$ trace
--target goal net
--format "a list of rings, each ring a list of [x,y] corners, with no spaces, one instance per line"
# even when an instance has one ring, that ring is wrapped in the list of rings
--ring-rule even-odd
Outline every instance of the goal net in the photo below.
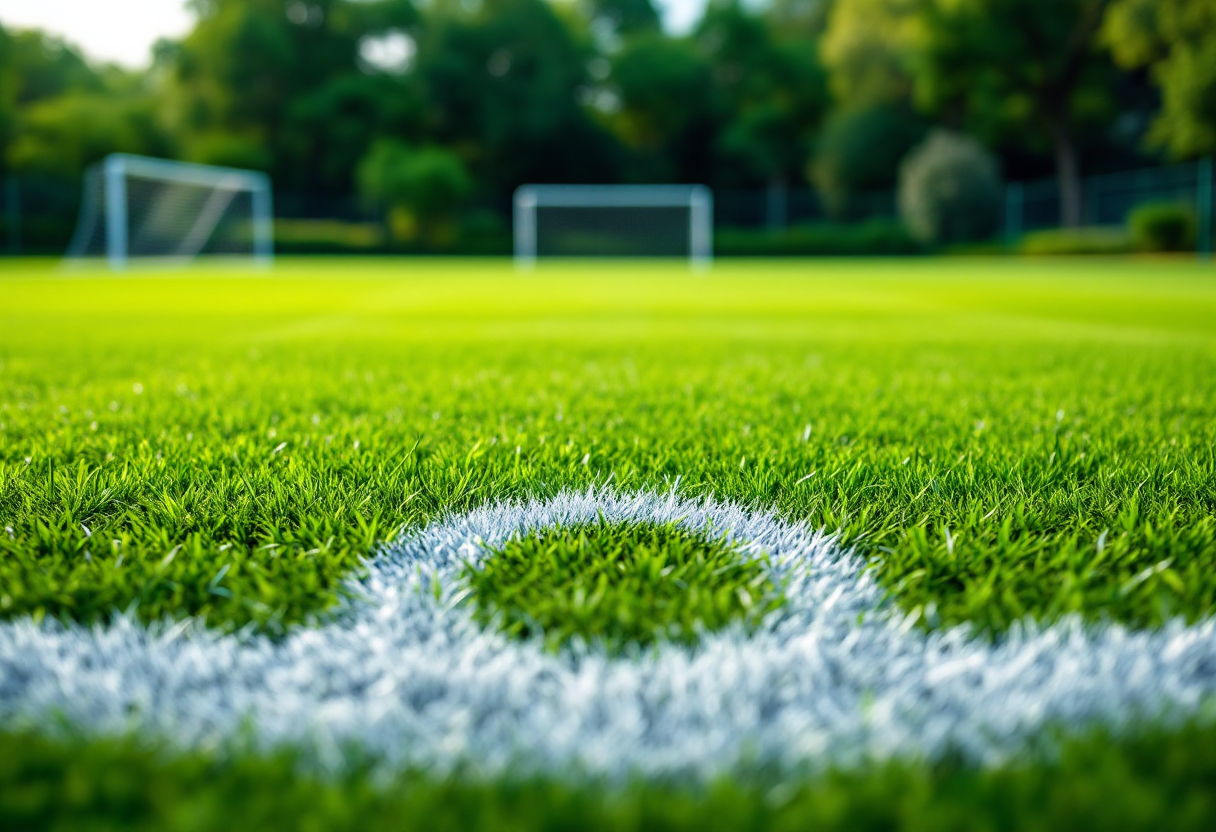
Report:
[[[268,264],[273,256],[271,191],[268,177],[260,173],[115,153],[90,169],[86,175],[81,210],[76,231],[68,251],[68,258],[105,258],[112,269],[123,270],[133,258],[160,258],[188,261],[201,256],[248,257],[261,264]]]
[[[694,267],[707,266],[712,258],[712,193],[704,186],[670,185],[525,185],[516,190],[514,201],[514,245],[516,264],[526,267],[533,265],[539,257],[660,257],[687,258]]]

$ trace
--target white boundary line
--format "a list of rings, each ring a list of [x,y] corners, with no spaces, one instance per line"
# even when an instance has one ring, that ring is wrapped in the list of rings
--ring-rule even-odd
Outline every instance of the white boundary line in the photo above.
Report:
[[[161,735],[186,748],[213,748],[233,741],[256,750],[293,743],[321,768],[341,770],[353,746],[391,769],[418,767],[433,773],[585,775],[619,781],[633,776],[709,778],[762,766],[767,773],[797,776],[830,764],[847,766],[894,757],[933,758],[953,750],[978,763],[996,763],[1026,750],[1049,728],[1102,724],[1119,731],[1150,717],[1170,722],[1200,713],[1216,692],[1216,622],[1174,623],[1150,633],[1082,624],[1075,619],[1044,628],[1017,628],[993,645],[958,627],[927,636],[890,605],[858,559],[822,533],[729,503],[683,499],[673,494],[624,494],[600,489],[525,503],[500,503],[440,521],[379,553],[355,588],[357,597],[321,626],[299,629],[280,642],[249,634],[219,635],[191,623],[146,627],[126,618],[95,629],[23,620],[0,625],[0,723],[44,724],[52,713],[93,732]],[[549,655],[536,643],[515,643],[478,627],[460,601],[460,564],[514,533],[596,519],[601,512],[609,521],[669,521],[726,532],[749,553],[766,552],[789,602],[751,636],[739,628],[709,635],[692,649],[668,643],[627,659],[588,650]]]

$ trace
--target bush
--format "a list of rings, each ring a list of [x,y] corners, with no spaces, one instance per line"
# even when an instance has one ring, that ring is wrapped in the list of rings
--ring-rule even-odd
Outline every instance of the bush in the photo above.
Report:
[[[1028,255],[1051,256],[1074,255],[1109,255],[1130,253],[1134,248],[1132,240],[1121,227],[1090,227],[1071,229],[1052,229],[1032,232],[1024,236],[1020,245],[1020,252]]]
[[[816,223],[791,227],[778,233],[762,229],[724,229],[716,233],[715,250],[719,256],[874,256],[917,254],[923,252],[923,247],[913,239],[899,222],[885,219],[876,219],[854,224],[830,223]]]
[[[954,244],[972,242],[989,238],[999,230],[1004,190],[995,160],[979,143],[968,137],[943,131],[936,131],[904,160],[900,172],[899,203],[901,215],[914,238],[926,244]]]
[[[458,208],[473,188],[473,183],[461,159],[450,151],[437,146],[412,147],[396,140],[379,141],[360,163],[356,174],[362,195],[375,199],[388,209],[388,224],[395,238],[402,241],[420,240],[430,246],[449,244],[456,237],[455,216]]]
[[[820,191],[833,218],[846,219],[855,216],[857,196],[879,191],[888,192],[896,185],[901,159],[925,137],[925,127],[918,117],[907,108],[891,105],[845,110],[832,116],[824,127],[807,175]]]
[[[1138,250],[1148,252],[1173,252],[1193,250],[1196,244],[1197,224],[1194,214],[1188,206],[1168,203],[1140,205],[1129,217],[1128,225],[1132,240]]]

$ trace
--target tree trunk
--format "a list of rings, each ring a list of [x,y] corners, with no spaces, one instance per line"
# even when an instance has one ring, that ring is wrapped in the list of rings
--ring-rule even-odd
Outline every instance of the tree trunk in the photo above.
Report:
[[[1053,119],[1051,127],[1056,159],[1056,172],[1060,195],[1060,224],[1066,228],[1076,228],[1082,225],[1083,191],[1078,153],[1065,119]]]

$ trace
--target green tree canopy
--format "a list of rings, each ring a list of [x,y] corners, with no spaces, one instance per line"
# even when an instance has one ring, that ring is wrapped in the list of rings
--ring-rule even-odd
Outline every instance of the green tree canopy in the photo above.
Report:
[[[425,91],[425,126],[431,141],[453,149],[467,162],[476,179],[490,192],[504,197],[523,182],[612,181],[620,172],[616,139],[580,104],[580,92],[589,89],[588,63],[594,54],[589,37],[583,37],[544,0],[484,0],[474,12],[455,4],[436,6],[419,38],[415,75]]]
[[[462,200],[468,196],[473,184],[461,160],[447,149],[434,146],[412,147],[400,141],[390,139],[378,142],[358,167],[357,178],[362,192],[378,201],[389,210],[390,225],[398,237],[409,239],[419,234],[432,243],[443,243],[451,234],[453,217]]]
[[[901,162],[907,153],[923,139],[926,129],[922,120],[904,103],[880,103],[837,111],[822,130],[809,172],[810,178],[819,188],[831,213],[840,218],[847,218],[858,209],[858,198],[870,192],[889,190],[895,185]]]
[[[310,142],[301,135],[303,126],[295,120],[299,108],[315,120],[317,105],[298,104],[342,76],[359,73],[359,47],[364,36],[416,23],[417,13],[409,0],[287,0],[193,0],[191,6],[199,18],[195,28],[179,44],[162,49],[162,62],[170,66],[173,84],[166,97],[186,156],[197,161],[225,163],[257,161],[252,149],[262,147],[262,166],[268,166],[281,187],[316,190],[349,183],[349,175],[335,177],[327,171],[320,155],[332,150],[332,142]],[[365,129],[370,133],[377,127],[378,112]]]
[[[106,88],[102,77],[86,63],[81,54],[58,38],[39,31],[8,31],[0,26],[0,171],[12,165],[21,167],[22,162],[12,160],[12,147],[22,130],[22,111],[68,94],[76,95],[102,92]],[[89,131],[89,124],[77,124],[75,128]]]
[[[705,181],[710,174],[714,136],[720,116],[720,103],[713,88],[711,64],[690,41],[667,38],[655,33],[631,40],[614,59],[610,79],[620,99],[620,115],[614,120],[617,132],[635,153],[635,176],[644,181]]]
[[[1179,157],[1189,157],[1216,152],[1216,4],[1210,0],[1116,0],[1109,11],[1103,34],[1117,61],[1128,68],[1148,67],[1162,94],[1163,105],[1150,134],[1150,141]]]
[[[1082,200],[1078,134],[1088,122],[1113,118],[1114,108],[1110,97],[1111,61],[1099,48],[1098,36],[1111,0],[918,0],[921,43],[913,66],[918,103],[944,120],[995,143],[1006,132],[1047,136],[1053,151],[1061,195],[1061,221],[1067,227],[1081,224]]]
[[[594,24],[605,27],[614,35],[629,35],[641,32],[654,32],[660,29],[660,18],[651,0],[585,0],[584,4],[588,15]]]
[[[829,73],[831,89],[837,101],[853,108],[908,101],[913,85],[910,63],[922,42],[923,14],[922,0],[842,0],[831,5],[822,44],[823,61]]]
[[[799,182],[815,136],[830,105],[826,77],[819,60],[816,40],[803,34],[782,35],[763,17],[746,9],[738,0],[728,0],[711,5],[696,32],[696,42],[711,65],[713,80],[722,103],[724,124],[718,136],[713,174],[708,181],[727,186],[754,186],[765,182]]]

